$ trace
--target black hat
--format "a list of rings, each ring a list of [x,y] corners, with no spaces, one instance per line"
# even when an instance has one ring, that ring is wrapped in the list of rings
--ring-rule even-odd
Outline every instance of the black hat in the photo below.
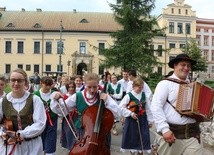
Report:
[[[168,65],[170,68],[174,68],[174,64],[179,62],[182,61],[188,61],[192,64],[190,65],[195,65],[196,63],[196,61],[192,59],[186,54],[181,54],[177,55],[174,59],[170,60],[169,64],[168,62]]]

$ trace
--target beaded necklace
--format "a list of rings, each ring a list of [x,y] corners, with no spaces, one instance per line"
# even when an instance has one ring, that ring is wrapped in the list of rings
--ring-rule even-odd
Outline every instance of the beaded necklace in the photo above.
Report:
[[[87,91],[85,88],[84,93],[84,97],[88,103],[92,104],[96,101],[98,94],[98,92],[95,94],[94,95],[92,98],[88,98],[86,93]]]

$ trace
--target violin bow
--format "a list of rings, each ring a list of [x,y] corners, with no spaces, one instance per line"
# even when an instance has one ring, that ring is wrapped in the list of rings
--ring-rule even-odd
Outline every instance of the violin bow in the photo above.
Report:
[[[64,112],[62,107],[59,102],[57,102],[64,117],[68,125],[74,136],[77,141],[79,140],[78,135],[73,122],[71,118],[71,123],[69,122]],[[62,99],[68,113],[69,115],[69,111],[65,102],[64,99]],[[73,129],[71,126],[72,123]]]
[[[143,145],[141,132],[140,127],[139,119],[137,117],[137,121],[136,119],[137,123],[140,137],[140,141],[142,149],[143,152]]]

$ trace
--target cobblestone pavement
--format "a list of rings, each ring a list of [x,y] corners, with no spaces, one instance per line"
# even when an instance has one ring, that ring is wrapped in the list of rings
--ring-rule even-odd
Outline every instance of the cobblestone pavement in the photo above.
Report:
[[[118,131],[119,135],[117,136],[112,135],[111,150],[111,155],[131,155],[128,153],[124,153],[124,154],[120,152],[120,148],[122,136],[122,127],[119,123],[118,127]],[[68,155],[69,151],[66,149],[62,148],[59,142],[59,138],[58,139],[57,144],[57,155]],[[202,155],[213,155],[214,153],[214,147],[209,146],[209,145],[204,144],[204,154]],[[58,132],[58,137],[59,137],[59,136],[61,125],[59,121]],[[152,131],[151,132],[151,141],[155,140],[154,139],[154,135]]]

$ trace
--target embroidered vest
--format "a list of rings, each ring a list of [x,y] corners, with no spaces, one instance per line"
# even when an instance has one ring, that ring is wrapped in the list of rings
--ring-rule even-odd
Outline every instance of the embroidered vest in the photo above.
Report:
[[[132,102],[132,101],[136,103],[137,105],[141,104],[140,108],[139,106],[137,106],[136,113],[141,113],[141,115],[145,115],[146,114],[145,109],[146,102],[145,101],[145,94],[143,91],[142,94],[141,98],[139,101],[130,91],[128,94],[130,98],[130,102]],[[143,113],[142,111],[143,109]]]
[[[82,92],[77,92],[76,95],[76,106],[78,114],[78,117],[76,121],[75,120],[75,124],[76,128],[82,128],[82,115],[85,109],[86,109],[90,106],[85,102],[84,96],[83,98]],[[94,105],[97,105],[98,107],[99,103],[99,98]]]
[[[46,108],[46,104],[49,108],[49,112],[52,119],[53,118],[57,116],[57,114],[53,113],[50,107],[50,103],[51,99],[49,99],[46,103],[46,101],[42,99],[41,95],[39,90],[37,91],[35,91],[34,94],[38,96],[39,96],[43,103]],[[53,92],[55,91],[51,91],[51,93]]]
[[[21,125],[22,129],[24,129],[28,126],[32,124],[33,124],[33,94],[30,94],[26,101],[26,105],[23,108],[19,113],[21,120]],[[18,124],[17,117],[18,113],[13,107],[12,103],[9,101],[8,101],[6,97],[4,97],[2,102],[2,106],[3,114],[4,112],[3,118],[7,120],[11,120],[13,124],[13,130],[16,131],[18,130]]]
[[[106,91],[110,94],[115,94],[114,91],[115,93],[115,91],[112,87],[110,82],[108,85],[108,90]],[[121,85],[119,82],[116,89],[116,95],[117,94],[119,94],[120,93]]]

